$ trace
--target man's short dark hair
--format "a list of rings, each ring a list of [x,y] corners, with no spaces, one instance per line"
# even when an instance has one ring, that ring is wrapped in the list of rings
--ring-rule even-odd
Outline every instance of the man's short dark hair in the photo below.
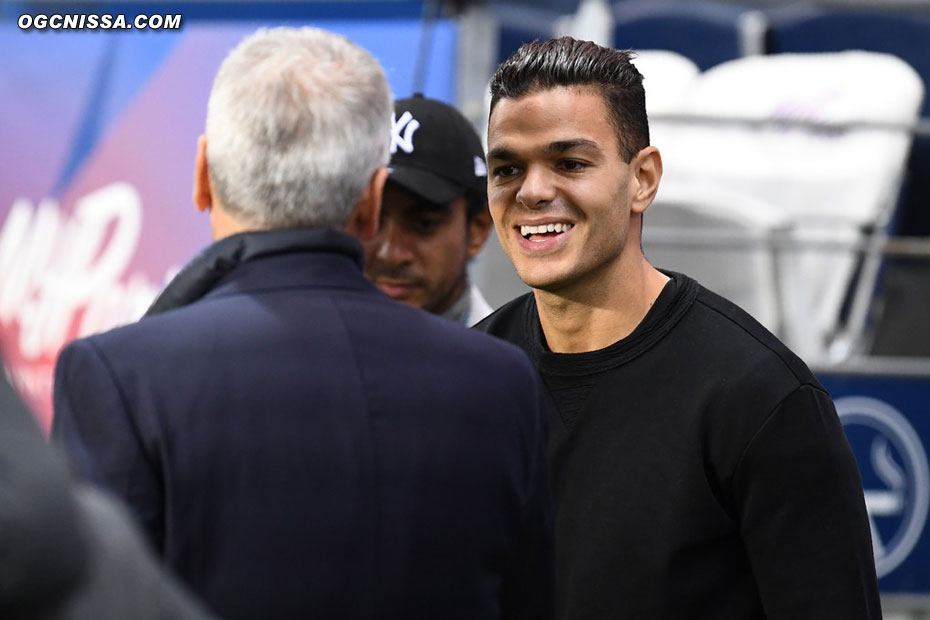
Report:
[[[600,93],[610,114],[610,121],[616,131],[622,157],[628,162],[642,149],[649,145],[649,133],[642,76],[632,63],[633,53],[603,47],[588,41],[580,41],[567,36],[542,42],[534,41],[523,45],[498,67],[491,81],[491,112],[500,99],[514,99],[540,91],[558,87],[592,87]]]

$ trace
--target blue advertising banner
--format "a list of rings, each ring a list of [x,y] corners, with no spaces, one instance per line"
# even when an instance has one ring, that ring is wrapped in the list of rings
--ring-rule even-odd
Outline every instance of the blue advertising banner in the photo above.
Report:
[[[930,467],[926,450],[930,444],[930,377],[882,376],[820,372],[818,377],[833,397],[841,421],[859,465],[870,522],[879,584],[883,593],[930,595],[930,529],[926,526],[930,507]]]

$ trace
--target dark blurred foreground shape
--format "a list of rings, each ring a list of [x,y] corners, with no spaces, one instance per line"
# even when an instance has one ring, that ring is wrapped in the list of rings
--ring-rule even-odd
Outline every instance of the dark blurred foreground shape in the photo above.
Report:
[[[206,620],[212,617],[170,578],[157,563],[132,522],[121,506],[101,493],[73,484],[62,461],[47,443],[32,418],[4,376],[0,381],[0,550],[0,618],[15,620]]]

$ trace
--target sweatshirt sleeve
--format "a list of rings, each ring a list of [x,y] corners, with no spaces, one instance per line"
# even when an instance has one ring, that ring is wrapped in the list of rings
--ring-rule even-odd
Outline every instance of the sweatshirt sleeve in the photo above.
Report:
[[[162,551],[163,517],[162,481],[157,465],[149,457],[122,390],[103,355],[90,340],[75,340],[63,350],[56,364],[52,439],[65,450],[73,469],[78,477],[110,492],[126,503],[133,511],[158,551]]]
[[[881,613],[868,520],[858,468],[830,398],[823,390],[809,384],[797,388],[777,406],[747,445],[733,479],[733,493],[738,505],[741,533],[767,617],[772,620],[839,618],[846,620],[881,619]]]

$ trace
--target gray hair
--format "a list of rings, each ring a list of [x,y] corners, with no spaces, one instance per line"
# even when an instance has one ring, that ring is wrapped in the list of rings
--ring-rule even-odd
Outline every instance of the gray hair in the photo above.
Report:
[[[341,36],[318,28],[263,28],[242,41],[224,60],[215,79],[208,104],[206,131],[210,181],[222,204],[231,215],[259,228],[343,227],[375,170],[388,163],[393,102],[383,69],[369,53]]]

